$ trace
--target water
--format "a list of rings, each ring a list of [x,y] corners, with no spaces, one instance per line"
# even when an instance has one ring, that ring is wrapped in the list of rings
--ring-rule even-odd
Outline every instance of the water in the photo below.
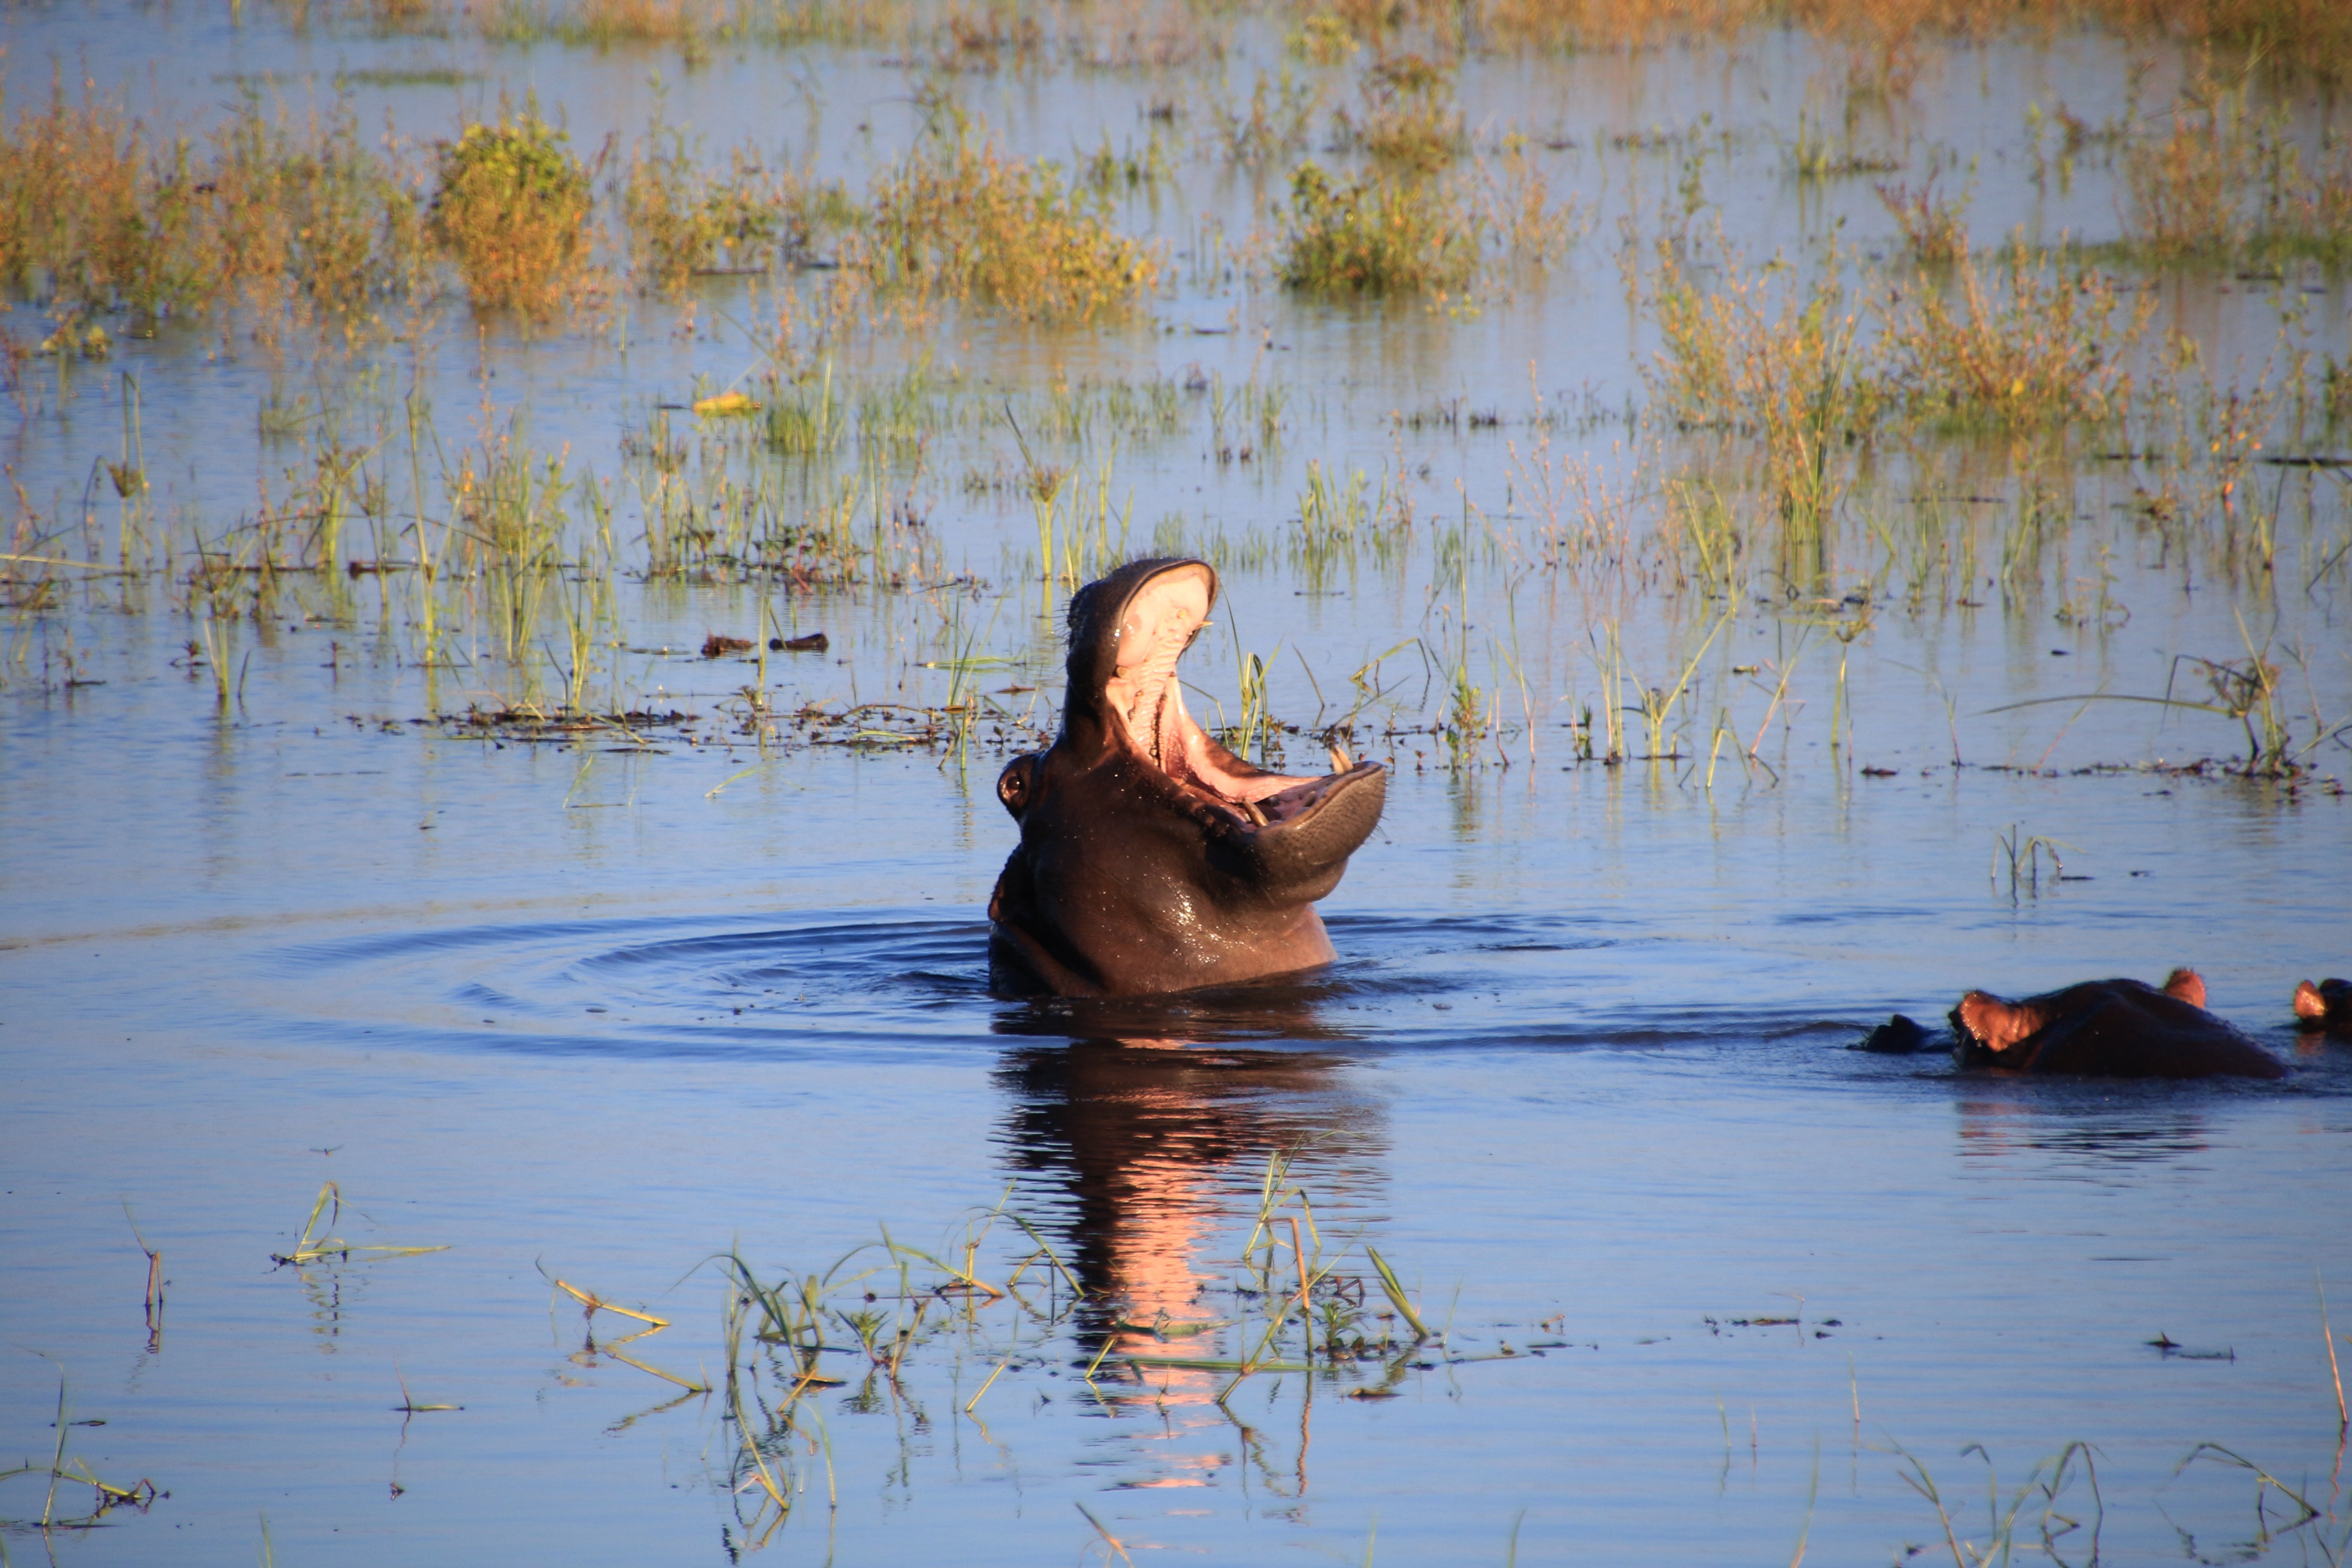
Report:
[[[2069,1561],[2189,1553],[2307,1563],[2344,1550],[2340,1446],[2317,1286],[2352,1319],[2352,1258],[2332,1198],[2352,1169],[2352,1047],[2290,1027],[2293,983],[2347,968],[2343,521],[2326,470],[2254,470],[2276,485],[2277,567],[2221,574],[2135,518],[2155,469],[2078,458],[2032,586],[1906,596],[1859,521],[1834,540],[1825,584],[1783,595],[1760,575],[1730,599],[1545,564],[1528,456],[1538,444],[1632,474],[1643,442],[1614,412],[1643,397],[1643,313],[1624,309],[1615,216],[1675,166],[1608,150],[1611,132],[1688,128],[1728,137],[1708,197],[1757,252],[1885,215],[1857,181],[1814,197],[1776,172],[1822,62],[1793,37],[1769,35],[1727,63],[1682,53],[1472,63],[1477,123],[1556,133],[1550,155],[1594,216],[1571,260],[1474,316],[1344,308],[1252,286],[1244,275],[1188,279],[1147,319],[1097,332],[954,319],[845,351],[844,374],[885,375],[928,347],[977,384],[1255,376],[1290,390],[1279,446],[1220,462],[1203,389],[1114,458],[1139,547],[1162,518],[1234,545],[1219,622],[1192,655],[1196,712],[1235,714],[1235,664],[1276,647],[1269,700],[1300,731],[1291,764],[1358,699],[1348,672],[1420,636],[1377,667],[1384,700],[1358,713],[1357,744],[1394,766],[1386,820],[1325,907],[1339,961],[1297,982],[1108,1005],[1010,1003],[987,994],[982,910],[1013,826],[990,797],[1000,748],[984,732],[967,757],[745,730],[749,662],[695,653],[713,630],[750,633],[760,599],[743,588],[623,576],[615,707],[692,716],[554,742],[440,721],[537,696],[560,674],[463,621],[429,659],[407,581],[295,581],[257,614],[208,617],[183,584],[101,576],[10,605],[0,648],[0,1430],[46,1471],[61,1377],[68,1455],[160,1497],[43,1538],[44,1481],[0,1481],[10,1553],[136,1561],[990,1561],[1162,1551],[1394,1562],[1822,1560],[1948,1551],[1937,1510],[1905,1479],[1912,1462],[1980,1548],[1990,1538],[1979,1444],[2008,1506],[2035,1463],[2091,1444],[2101,1512],[2079,1455],[2053,1518],[2034,1493],[2015,1540]],[[335,386],[354,431],[396,430],[412,377],[463,439],[460,414],[525,410],[625,499],[616,439],[650,405],[736,374],[741,331],[669,300],[624,306],[626,330],[476,339],[459,310],[393,354],[284,359],[201,328],[44,382],[17,421],[18,518],[72,519],[93,457],[119,441],[123,369],[139,377],[157,489],[208,539],[302,456],[253,410],[270,393]],[[100,7],[16,14],[5,58],[12,100],[37,97],[53,58],[193,123],[216,96],[196,83],[266,69],[289,82],[419,62],[454,65],[457,88],[360,89],[413,136],[534,88],[579,144],[641,129],[650,76],[715,150],[748,132],[856,176],[913,134],[906,74],[877,49],[720,56],[500,48]],[[824,656],[772,656],[775,710],[863,700],[936,706],[951,677],[928,666],[975,632],[1017,721],[1050,726],[1058,679],[1021,500],[956,481],[1006,457],[983,413],[939,430],[891,481],[928,505],[940,565],[982,585],[961,594],[827,590],[770,601]],[[2181,963],[2294,1072],[2280,1084],[2005,1081],[1850,1048],[1891,1011],[1933,1019],[1971,985],[2012,994]],[[794,1500],[767,1512],[726,1401],[725,1289],[710,1259],[731,1250],[771,1281],[893,1238],[1021,1299],[931,1295],[898,1383],[871,1376],[847,1315],[772,1473]],[[2019,223],[2113,237],[2116,172],[2088,160],[2070,183],[2027,178],[2024,102],[2063,101],[2093,122],[2125,111],[2121,45],[2074,39],[1951,52],[1891,136],[1978,158],[1989,244]],[[1349,1331],[1398,1340],[1362,1248],[1380,1250],[1444,1340],[1309,1375],[1128,1367],[1193,1343],[1115,1325],[1241,1319],[1200,1342],[1237,1358],[1294,1266],[1286,1219],[1339,1259]],[[2205,364],[2268,374],[2279,344],[2346,342],[2340,279],[2164,279]],[[2083,697],[2160,694],[2179,656],[2235,660],[2264,645],[2310,771],[2287,784],[2178,765],[2243,752],[2222,715]],[[1415,542],[1400,563],[1360,560],[1328,576],[1286,563],[1307,461],[1411,483]],[[1168,89],[1147,72],[962,79],[1012,146],[1064,157]],[[1973,520],[1992,562],[2025,466],[1966,445],[1922,447],[1869,493],[1880,516],[1916,488],[1997,496]],[[1122,221],[1180,243],[1265,222],[1248,177],[1189,153],[1161,202]],[[1678,755],[1600,762],[1576,726],[1642,686],[1691,683],[1664,736]],[[1433,722],[1456,655],[1504,721],[1463,766]],[[446,1248],[286,1265],[322,1182],[353,1246]],[[831,1305],[909,1321],[891,1255],[869,1249]],[[1245,1269],[1268,1155],[1287,1151],[1294,1200]],[[2295,1509],[2199,1443],[2244,1455],[2323,1510],[2290,1531]],[[1224,85],[1244,94],[1279,37],[1243,26]],[[585,1322],[555,1278],[669,1321]],[[735,1346],[751,1399],[785,1402],[776,1362]],[[788,61],[809,63],[821,103],[767,107]],[[210,624],[235,665],[231,692],[184,647]],[[58,547],[109,560],[110,507]],[[163,1258],[160,1329],[148,1322],[140,1237]],[[1458,400],[1495,426],[1391,417]],[[1108,1301],[1076,1307],[1037,1241]],[[746,312],[761,296],[714,282],[704,305]],[[2014,875],[1999,844],[2061,840]]]

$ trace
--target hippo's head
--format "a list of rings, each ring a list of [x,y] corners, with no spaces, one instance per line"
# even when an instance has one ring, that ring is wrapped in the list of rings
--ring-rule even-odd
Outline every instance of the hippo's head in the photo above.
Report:
[[[1213,740],[1185,711],[1177,673],[1179,659],[1205,624],[1218,594],[1215,572],[1197,560],[1160,559],[1132,563],[1078,591],[1069,605],[1068,681],[1060,735],[1049,750],[1013,760],[997,788],[1023,834],[992,899],[992,966],[1001,989],[1085,995],[1161,992],[1245,980],[1328,962],[1334,953],[1311,904],[1336,888],[1349,857],[1376,826],[1384,799],[1385,770],[1333,753],[1334,772],[1311,778],[1274,773],[1241,759]]]

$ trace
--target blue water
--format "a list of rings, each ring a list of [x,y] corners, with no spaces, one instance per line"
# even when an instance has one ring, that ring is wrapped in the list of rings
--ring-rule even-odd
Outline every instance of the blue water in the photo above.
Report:
[[[1892,227],[1861,184],[1799,193],[1783,176],[1799,108],[1828,65],[1793,35],[1710,52],[1473,62],[1474,128],[1538,125],[1555,175],[1596,220],[1549,279],[1522,279],[1460,313],[1295,300],[1208,268],[1135,320],[1087,333],[957,322],[930,348],[987,384],[1035,395],[1056,376],[1258,378],[1288,390],[1281,449],[1234,465],[1211,452],[1206,392],[1188,392],[1181,429],[1118,455],[1133,545],[1171,517],[1194,538],[1283,538],[1305,467],[1412,479],[1416,531],[1402,562],[1309,579],[1279,551],[1227,571],[1217,625],[1185,665],[1203,717],[1237,710],[1235,665],[1268,648],[1276,715],[1310,733],[1357,700],[1349,674],[1376,664],[1357,752],[1392,764],[1386,820],[1325,907],[1339,961],[1260,987],[1129,1004],[1012,1003],[987,994],[982,910],[1013,826],[992,798],[1004,748],[984,734],[968,756],[810,744],[803,730],[762,746],[743,731],[751,661],[695,655],[761,622],[757,593],[620,580],[623,647],[599,667],[639,710],[691,714],[635,733],[533,741],[434,721],[507,705],[549,676],[501,663],[468,626],[427,667],[407,579],[289,584],[268,612],[211,623],[235,663],[226,701],[191,658],[205,620],[171,572],[77,581],[0,611],[0,1455],[152,1482],[161,1496],[44,1535],[47,1482],[0,1479],[11,1561],[718,1561],[762,1538],[724,1393],[690,1392],[614,1353],[723,1390],[727,1294],[710,1258],[819,1275],[860,1247],[835,1312],[910,1312],[892,1267],[868,1277],[884,1230],[900,1247],[956,1258],[1001,1206],[1097,1295],[1077,1310],[1001,1217],[970,1266],[997,1282],[1028,1259],[1036,1307],[936,1295],[895,1387],[826,1320],[823,1370],[790,1435],[769,1446],[794,1500],[770,1560],[850,1563],[1110,1560],[1107,1539],[1221,1561],[1828,1563],[1989,1543],[1985,1458],[2004,1511],[2038,1462],[2090,1444],[2102,1513],[2076,1455],[2057,1500],[2017,1512],[2019,1549],[2084,1560],[2340,1561],[2347,1550],[2339,1421],[2321,1288],[2352,1357],[2352,1044],[2296,1035],[2296,980],[2352,970],[2343,511],[2328,470],[2260,471],[2276,486],[2271,574],[2220,576],[2133,510],[2154,465],[2084,463],[2034,588],[1916,607],[1858,501],[1824,568],[1832,596],[1711,598],[1609,568],[1547,566],[1528,461],[1631,473],[1652,327],[1622,305],[1616,219],[1672,197],[1675,165],[1612,136],[1654,128],[1727,137],[1707,184],[1757,254],[1822,241],[1841,219],[1883,253]],[[393,432],[413,374],[453,437],[484,404],[622,491],[615,437],[672,397],[741,371],[740,334],[632,300],[622,329],[478,337],[459,309],[429,324],[414,361],[284,358],[205,331],[125,343],[102,367],[35,363],[10,435],[12,528],[74,558],[110,559],[116,513],[77,510],[138,376],[159,509],[208,540],[300,454],[260,437],[255,409],[271,391],[336,386],[355,441]],[[407,136],[535,87],[586,147],[667,110],[717,150],[745,134],[857,180],[911,135],[908,73],[875,50],[722,53],[682,76],[664,53],[305,33],[111,5],[11,13],[4,71],[12,110],[45,89],[53,60],[160,119],[202,121],[240,72],[278,71],[290,102],[348,66],[455,64],[458,88],[360,89],[357,111]],[[945,700],[958,636],[1003,661],[982,684],[1049,729],[1058,699],[1024,503],[958,482],[1004,457],[1003,432],[956,426],[929,456],[925,496],[947,570],[980,580],[969,599],[861,589],[769,599],[824,658],[765,671],[776,710]],[[2292,1068],[2276,1084],[2009,1081],[1852,1047],[1896,1010],[1938,1020],[1962,993],[2196,966],[2219,1012]],[[1381,1251],[1442,1341],[1307,1376],[1261,1371],[1216,1401],[1226,1377],[1133,1368],[1113,1315],[1175,1322],[1264,1311],[1238,1291],[1271,1155],[1305,1195],[1289,1216],[1359,1285]],[[2116,168],[2031,179],[2024,106],[2126,110],[2126,50],[2095,38],[1941,54],[1907,114],[1919,149],[1979,159],[1981,244],[2020,226],[2112,238]],[[2342,279],[2167,281],[2206,364],[2260,368],[2282,344],[2347,353]],[[2308,773],[2291,787],[2210,765],[2243,752],[2221,714],[2093,699],[2205,689],[2179,661],[2268,650]],[[970,78],[958,89],[1032,155],[1142,126],[1145,74]],[[1186,250],[1262,217],[1250,177],[1181,150],[1162,208],[1139,196],[1121,220]],[[1885,459],[1944,500],[1997,490],[1964,531],[1991,571],[2028,463],[1957,446]],[[1689,672],[1671,757],[1581,756],[1572,724]],[[1503,727],[1460,769],[1428,725],[1458,657]],[[285,1267],[322,1185],[343,1200],[331,1229],[360,1248]],[[1245,93],[1280,39],[1239,25],[1234,64],[1185,84]],[[640,1323],[584,1321],[554,1279],[669,1321],[616,1346]],[[1448,400],[1502,411],[1497,426],[1439,426],[1391,416]],[[2178,1468],[2201,1442],[2263,1465],[2319,1515],[2211,1456]],[[927,346],[894,338],[845,357],[877,374]],[[777,109],[788,59],[822,102]],[[1999,846],[2056,840],[2013,877]]]

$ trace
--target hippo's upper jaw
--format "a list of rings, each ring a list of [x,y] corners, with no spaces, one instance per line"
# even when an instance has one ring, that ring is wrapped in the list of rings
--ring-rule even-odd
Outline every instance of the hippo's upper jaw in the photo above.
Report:
[[[1281,775],[1243,760],[1217,742],[1186,712],[1176,666],[1208,618],[1218,586],[1212,568],[1195,560],[1135,562],[1077,593],[1070,604],[1069,679],[1060,736],[1047,752],[1016,759],[999,780],[999,796],[1022,826],[1022,840],[1002,875],[991,907],[992,970],[1003,988],[1081,994],[1140,994],[1238,981],[1328,962],[1333,952],[1310,905],[1337,887],[1349,857],[1377,825],[1384,799],[1385,770],[1333,753],[1334,772],[1318,776]]]

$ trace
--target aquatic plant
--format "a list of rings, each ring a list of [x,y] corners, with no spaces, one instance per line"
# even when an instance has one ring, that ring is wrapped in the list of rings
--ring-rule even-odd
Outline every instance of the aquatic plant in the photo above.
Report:
[[[1875,301],[1889,396],[1913,416],[1954,427],[2011,429],[2109,421],[2128,410],[2133,388],[2132,357],[2152,312],[2146,297],[2127,304],[2116,279],[2100,269],[2060,258],[2041,259],[2015,244],[1989,267],[1978,263],[1962,242],[1944,278],[1923,273]]]
[[[2209,64],[2187,81],[2170,116],[2169,135],[2127,142],[2124,164],[2130,202],[2126,253],[2168,262],[2200,261],[2214,265],[2271,264],[2305,257],[2336,267],[2352,260],[2352,142],[2333,132],[2310,151],[2297,142],[2284,104],[2267,114],[2253,109],[2252,68],[2231,79],[2216,75]]]
[[[1868,428],[1876,412],[1876,395],[1857,351],[1858,313],[1848,301],[1835,259],[1802,285],[1786,278],[1780,263],[1752,273],[1730,259],[1719,288],[1703,291],[1693,279],[1672,239],[1657,244],[1653,298],[1664,344],[1657,358],[1658,383],[1668,415],[1687,428],[1727,426],[1759,438],[1765,457],[1765,479],[1791,571],[1809,575],[1817,572],[1821,541],[1851,477],[1843,449],[1855,433]]]
[[[809,185],[788,172],[771,172],[750,145],[733,149],[726,174],[703,171],[684,132],[656,121],[634,148],[622,184],[622,205],[634,268],[643,283],[674,291],[698,272],[761,270],[782,258],[806,251],[823,222],[842,222],[848,215],[848,198],[837,184]]]
[[[1447,101],[1452,73],[1426,57],[1407,51],[1373,60],[1359,86],[1364,105],[1360,122],[1342,110],[1337,119],[1341,143],[1358,143],[1379,163],[1411,174],[1432,174],[1454,162],[1465,150],[1463,117],[1459,108]]]
[[[1294,171],[1278,271],[1285,284],[1302,290],[1379,295],[1460,290],[1470,282],[1478,263],[1480,237],[1475,216],[1451,201],[1441,185],[1425,180],[1391,180],[1372,175],[1341,184],[1311,160]]]
[[[1915,191],[1907,183],[1881,183],[1873,188],[1902,232],[1906,257],[1919,267],[1941,267],[1958,261],[1968,251],[1965,218],[1969,196],[1948,198],[1937,195],[1932,176]]]
[[[1070,185],[1057,164],[1017,160],[960,126],[929,135],[905,161],[877,174],[863,221],[841,244],[843,264],[860,272],[877,291],[924,302],[972,300],[1025,317],[1086,321],[1134,304],[1157,287],[1165,271],[1160,248],[1121,234],[1108,224],[1097,198]]]
[[[511,121],[468,124],[457,141],[441,145],[429,220],[432,236],[451,255],[477,307],[539,314],[546,312],[587,261],[592,196],[589,173],[567,149],[568,137],[527,110]]]
[[[1215,137],[1229,162],[1246,166],[1259,166],[1288,155],[1309,141],[1313,121],[1323,100],[1319,83],[1298,79],[1286,61],[1276,75],[1257,74],[1246,109],[1226,99],[1212,100],[1211,117]]]
[[[281,308],[309,302],[347,321],[381,297],[411,289],[422,280],[422,220],[411,182],[394,161],[362,143],[346,107],[298,121],[265,116],[252,97],[242,99],[204,145],[184,136],[160,142],[119,105],[93,98],[73,104],[59,83],[45,107],[0,129],[0,290],[41,300],[63,315],[126,308],[142,333],[166,315],[204,312],[242,300]]]
[[[57,1436],[52,1457],[44,1464],[25,1463],[0,1472],[0,1484],[27,1475],[47,1482],[38,1519],[0,1520],[0,1527],[73,1532],[98,1528],[110,1521],[106,1517],[119,1507],[144,1513],[160,1494],[151,1479],[143,1479],[125,1486],[103,1479],[87,1461],[68,1454],[73,1428],[85,1424],[69,1419],[67,1382],[61,1372],[54,1422]],[[93,1494],[88,1512],[78,1514],[60,1509],[58,1492],[61,1483],[90,1488]]]

